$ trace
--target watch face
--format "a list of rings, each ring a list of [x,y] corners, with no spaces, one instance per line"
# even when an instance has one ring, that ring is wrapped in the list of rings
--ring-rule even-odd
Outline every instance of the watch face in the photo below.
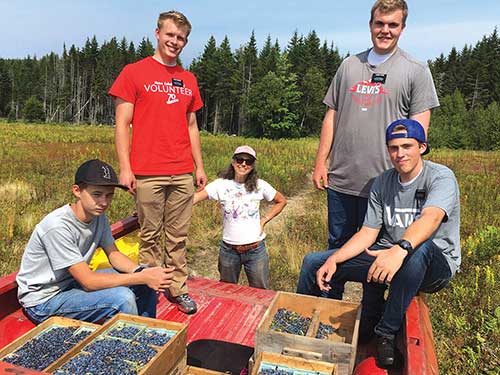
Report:
[[[408,241],[404,240],[400,240],[398,243],[399,246],[405,250],[407,250],[409,252],[413,250],[413,249],[411,245]]]

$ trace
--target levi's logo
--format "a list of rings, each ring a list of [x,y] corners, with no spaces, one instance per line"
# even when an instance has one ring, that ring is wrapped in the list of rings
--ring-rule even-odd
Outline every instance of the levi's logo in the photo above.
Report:
[[[351,94],[353,101],[360,105],[362,110],[366,111],[368,107],[370,107],[378,103],[382,100],[383,96],[389,94],[384,88],[381,83],[375,82],[371,82],[367,80],[356,83],[349,90]]]

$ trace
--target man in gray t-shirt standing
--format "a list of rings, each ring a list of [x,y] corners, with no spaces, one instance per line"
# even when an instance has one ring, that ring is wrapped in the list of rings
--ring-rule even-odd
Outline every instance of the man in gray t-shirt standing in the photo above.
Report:
[[[120,312],[151,317],[156,317],[157,292],[161,292],[170,287],[173,269],[157,267],[151,268],[140,267],[116,248],[105,211],[109,208],[116,187],[128,190],[126,186],[120,185],[116,174],[111,166],[97,159],[84,162],[77,170],[72,190],[75,197],[75,202],[56,209],[49,214],[36,226],[23,255],[19,272],[16,278],[18,286],[18,298],[26,313],[35,323],[39,323],[52,316],[62,316],[92,322],[98,322]],[[89,267],[90,260],[98,247],[102,247],[113,269],[93,272]]]
[[[426,64],[419,62],[398,47],[398,41],[404,29],[408,11],[405,0],[377,0],[372,8],[369,25],[373,47],[356,55],[351,56],[344,60],[335,75],[323,102],[328,106],[323,122],[319,146],[312,180],[315,187],[322,190],[326,189],[328,194],[328,209],[329,249],[337,248],[343,245],[362,225],[371,184],[376,176],[391,166],[384,147],[384,132],[387,125],[396,119],[411,118],[418,120],[424,127],[427,133],[432,108],[439,106],[438,100],[430,71]]]
[[[377,360],[379,367],[387,368],[395,363],[394,339],[401,326],[408,307],[413,297],[420,291],[432,293],[444,288],[457,271],[461,263],[460,240],[460,205],[458,184],[452,171],[443,165],[423,160],[422,155],[428,152],[424,127],[417,121],[410,119],[404,119],[391,122],[386,131],[386,145],[393,168],[384,172],[375,179],[369,194],[368,207],[362,228],[340,248],[306,256],[300,273],[298,290],[306,294],[319,295],[321,291],[336,291],[347,281],[363,282],[363,296],[362,305],[363,313],[381,312],[381,316],[373,330],[377,337]],[[324,263],[314,276],[309,266],[311,255],[320,256]],[[390,285],[387,301],[384,301],[384,291]],[[336,292],[333,298],[342,299],[341,293]]]

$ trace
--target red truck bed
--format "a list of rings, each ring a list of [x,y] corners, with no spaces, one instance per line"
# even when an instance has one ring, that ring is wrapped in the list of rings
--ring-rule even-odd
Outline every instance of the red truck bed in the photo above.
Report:
[[[257,326],[276,293],[275,291],[258,289],[240,285],[230,284],[202,278],[189,278],[188,285],[190,292],[198,304],[198,312],[190,317],[178,311],[175,305],[170,304],[164,297],[160,296],[157,312],[157,319],[179,322],[188,323],[188,343],[202,339],[220,340],[253,347],[255,333]],[[401,372],[390,372],[390,374],[415,375],[434,375],[439,373],[434,352],[432,332],[428,310],[422,298],[416,297],[408,309],[403,335],[405,366]],[[15,273],[0,278],[0,349],[34,327],[33,323],[27,319],[17,301],[17,285],[15,281]],[[354,371],[356,375],[373,375],[385,372],[374,372],[372,362],[362,360],[373,355],[373,347],[358,347],[357,363],[361,365]],[[129,218],[112,225],[114,237],[118,238],[137,228],[136,218]],[[39,374],[35,372],[20,372],[0,361],[0,374]]]

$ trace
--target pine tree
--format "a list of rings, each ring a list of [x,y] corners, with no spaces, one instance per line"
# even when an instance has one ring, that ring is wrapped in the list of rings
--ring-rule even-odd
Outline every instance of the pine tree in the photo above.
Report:
[[[217,77],[214,94],[215,102],[215,111],[214,118],[213,133],[218,133],[225,130],[232,132],[233,122],[235,118],[235,107],[236,101],[229,93],[235,90],[233,78],[236,71],[236,62],[232,53],[229,40],[226,35],[216,52],[216,61],[219,68],[217,73]]]
[[[192,64],[190,69],[196,76],[198,80],[200,92],[204,105],[201,111],[199,111],[199,116],[201,116],[200,127],[205,130],[212,130],[213,128],[211,123],[213,118],[215,107],[214,92],[216,87],[219,67],[217,63],[217,49],[215,37],[211,36],[209,39],[199,60]]]
[[[24,119],[28,122],[35,122],[44,121],[45,115],[43,108],[42,102],[37,98],[35,96],[31,96],[31,97],[27,99],[24,105],[23,109],[24,115]]]
[[[155,49],[149,38],[143,38],[140,43],[137,50],[137,54],[139,59],[145,58],[154,55],[155,51]]]
[[[441,104],[433,113],[431,120],[431,125],[429,128],[429,143],[434,147],[445,147],[454,149],[458,148],[467,147],[471,145],[469,125],[471,125],[468,120],[467,112],[464,99],[458,88],[452,95],[448,95],[441,99]]]
[[[325,93],[325,89],[327,80],[322,70],[316,66],[312,66],[307,70],[302,82],[302,90],[303,94],[301,102],[302,115],[301,128],[301,135],[307,136],[310,135],[318,135],[321,129],[323,116],[325,111],[325,105],[323,104],[323,100]]]
[[[276,72],[269,72],[251,88],[249,102],[249,113],[252,125],[248,130],[248,135],[259,137],[266,137],[274,139],[296,137],[300,135],[300,131],[298,121],[298,117],[294,110],[299,102],[299,99],[301,94],[297,87],[295,74],[290,72],[290,65],[288,64],[286,54],[282,54],[278,61]]]
[[[4,60],[0,58],[0,116],[6,116],[10,109],[10,104],[12,93],[12,84],[11,79],[8,72],[7,66]]]
[[[264,76],[270,71],[276,71],[277,62],[280,54],[280,49],[277,40],[273,46],[270,35],[268,35],[265,43],[259,55],[257,63],[256,70],[254,78],[257,80],[261,79]]]
[[[249,41],[237,54],[238,73],[234,80],[238,88],[238,94],[240,98],[237,125],[237,134],[240,135],[248,132],[247,126],[248,124],[248,111],[250,103],[249,100],[250,92],[255,82],[255,73],[258,65],[257,48],[257,44],[254,31],[253,30]]]

